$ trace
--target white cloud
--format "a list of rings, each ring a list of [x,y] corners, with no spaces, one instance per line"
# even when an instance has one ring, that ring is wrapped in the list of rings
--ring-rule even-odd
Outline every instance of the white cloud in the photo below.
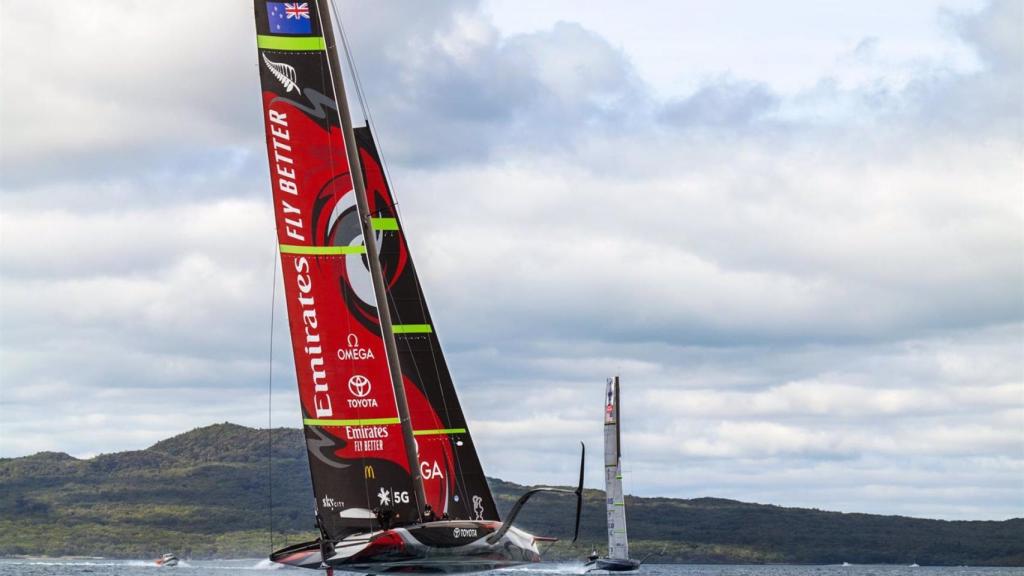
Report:
[[[893,159],[896,140],[873,147],[856,132],[834,136],[833,147],[824,147],[818,135],[787,138],[781,152],[771,151],[774,142],[746,141],[734,146],[684,138],[621,141],[626,174],[610,174],[576,165],[529,164],[524,161],[499,167],[413,173],[400,179],[401,189],[417,191],[400,197],[428,284],[453,278],[460,290],[441,294],[443,309],[454,311],[464,326],[481,319],[476,338],[488,329],[488,302],[518,308],[513,329],[534,332],[602,322],[607,329],[629,334],[689,330],[767,339],[800,337],[892,338],[923,328],[954,327],[1021,316],[1018,288],[1024,281],[1024,269],[1012,246],[1020,246],[1022,215],[1014,200],[1019,194],[1019,146],[998,140],[981,151],[972,143],[915,143],[900,139],[904,152]],[[637,150],[643,150],[643,167],[628,165]],[[609,307],[607,295],[628,306]],[[512,277],[496,287],[491,278]]]
[[[944,13],[947,35],[932,23],[941,15],[932,3],[902,3],[891,20],[855,5],[831,28],[816,9],[737,17],[738,3],[679,19],[644,17],[640,34],[630,12],[519,22],[495,5],[471,3],[342,6],[358,25],[347,25],[398,189],[404,222],[487,472],[519,482],[570,482],[578,439],[600,446],[599,399],[606,374],[623,374],[629,490],[649,495],[714,496],[833,509],[961,518],[999,518],[1024,514],[1019,482],[1024,464],[1024,227],[1020,39],[1019,3],[1002,2]],[[126,3],[104,24],[82,3],[26,3],[5,12],[2,33],[0,307],[0,452],[10,456],[47,448],[81,455],[143,446],[174,433],[219,420],[264,425],[273,247],[250,4],[241,1],[212,5],[198,21],[181,3]],[[274,424],[298,424],[282,301],[278,295],[274,341]],[[693,39],[721,32],[702,72],[686,73]],[[753,22],[763,46],[727,49],[739,22]],[[33,48],[46,29],[47,50]],[[787,25],[814,33],[789,35]]]
[[[107,180],[114,174],[132,173],[132,167],[124,162],[126,154],[151,166],[160,165],[159,152],[177,148],[179,155],[190,148],[226,146],[245,140],[244,127],[259,120],[258,80],[255,50],[241,39],[252,35],[252,20],[238,16],[252,13],[249,2],[237,0],[204,7],[201,18],[184,2],[147,3],[125,2],[114,8],[99,10],[96,5],[81,2],[13,3],[6,6],[2,42],[4,104],[0,110],[5,133],[2,145],[5,183],[80,177],[90,171]]]

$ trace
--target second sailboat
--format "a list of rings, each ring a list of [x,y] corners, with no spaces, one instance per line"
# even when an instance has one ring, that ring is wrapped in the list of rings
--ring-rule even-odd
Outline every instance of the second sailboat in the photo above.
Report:
[[[638,569],[642,562],[629,558],[628,542],[626,526],[625,503],[622,481],[619,376],[607,379],[605,396],[604,417],[604,460],[608,541],[608,556],[599,558],[595,551],[586,565],[592,570],[629,571]]]

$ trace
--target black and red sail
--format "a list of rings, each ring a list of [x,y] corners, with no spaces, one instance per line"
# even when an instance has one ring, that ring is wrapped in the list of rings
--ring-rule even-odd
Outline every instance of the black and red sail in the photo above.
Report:
[[[284,3],[255,0],[264,117],[275,214],[302,414],[317,509],[328,537],[335,538],[377,527],[374,512],[379,508],[393,508],[400,523],[419,516],[389,369],[359,219],[371,217],[378,237],[413,427],[419,464],[430,505],[454,518],[498,518],[429,317],[380,163],[368,132],[360,132],[360,147],[371,214],[361,214],[356,202],[341,128],[317,2]]]
[[[425,398],[427,405],[416,405],[410,400],[411,417],[420,456],[420,464],[426,492],[435,509],[447,512],[452,519],[495,520],[499,517],[478,457],[433,324],[390,188],[385,177],[378,152],[368,128],[358,128],[356,133],[373,225],[377,238],[401,367],[409,398]]]

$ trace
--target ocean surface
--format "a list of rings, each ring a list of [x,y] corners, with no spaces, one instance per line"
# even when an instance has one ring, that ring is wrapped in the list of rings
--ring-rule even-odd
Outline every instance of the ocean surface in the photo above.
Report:
[[[0,559],[0,576],[203,576],[254,575],[270,571],[285,575],[323,576],[323,572],[281,567],[262,560],[188,561],[173,567],[158,567],[150,560],[110,560],[98,559],[80,560],[22,559]],[[1024,575],[1024,568],[920,567],[881,565],[821,566],[805,566],[665,565],[652,564],[643,566],[636,574],[640,576],[907,576],[997,576]],[[529,568],[520,568],[490,572],[494,576],[573,576],[585,573],[582,564],[560,563],[545,563]],[[353,573],[336,571],[337,576],[345,576]]]

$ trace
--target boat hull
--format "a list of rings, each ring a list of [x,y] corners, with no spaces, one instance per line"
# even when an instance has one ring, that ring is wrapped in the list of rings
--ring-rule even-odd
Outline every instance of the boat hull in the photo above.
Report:
[[[378,574],[397,572],[408,573],[447,574],[478,572],[521,565],[541,561],[533,536],[513,527],[493,544],[486,540],[503,525],[499,522],[455,520],[426,523],[367,533],[354,534],[334,544],[325,562],[322,556],[319,542],[311,542],[283,549],[271,555],[270,559],[275,562],[298,567],[320,569],[325,567],[361,573]]]
[[[598,570],[614,572],[623,571],[634,571],[638,569],[641,564],[639,560],[631,559],[603,558],[599,558],[586,564],[588,571],[593,570]]]

